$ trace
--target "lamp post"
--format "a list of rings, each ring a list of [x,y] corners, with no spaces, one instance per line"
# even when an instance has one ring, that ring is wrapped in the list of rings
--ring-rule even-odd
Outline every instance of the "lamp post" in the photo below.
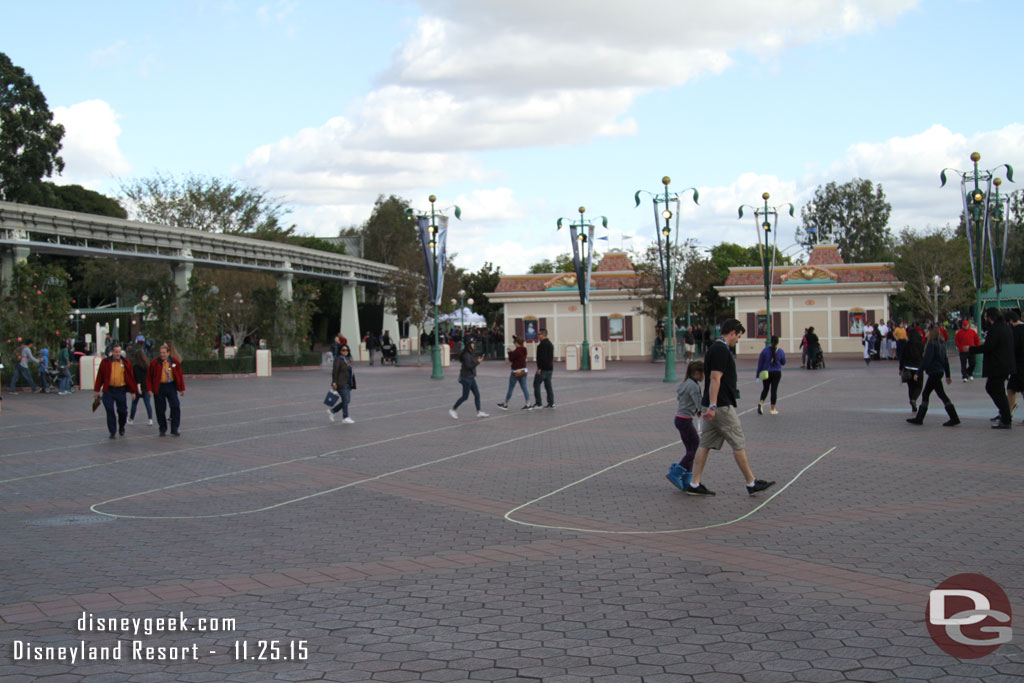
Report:
[[[990,198],[988,212],[990,216],[989,226],[990,232],[988,238],[990,246],[991,261],[996,297],[996,308],[1001,310],[1001,293],[1003,281],[1003,270],[1008,242],[1009,224],[1006,218],[1009,213],[1009,204],[1010,194],[1000,196],[1001,178],[996,177],[993,181],[995,188],[995,196]]]
[[[432,194],[428,197],[431,206],[429,213],[417,213],[411,208],[406,210],[407,219],[416,218],[421,244],[423,249],[428,279],[428,292],[433,305],[434,331],[434,344],[432,350],[432,379],[442,379],[440,340],[439,335],[439,313],[438,308],[441,302],[444,269],[446,261],[447,217],[443,211],[435,208],[436,196]],[[454,214],[457,219],[461,219],[461,209],[454,205]]]
[[[984,279],[983,275],[985,246],[988,241],[992,206],[988,199],[994,179],[993,170],[1005,167],[1007,180],[1013,182],[1013,167],[1006,163],[991,170],[979,170],[978,163],[981,157],[978,152],[973,152],[970,157],[973,164],[973,171],[961,171],[950,168],[943,169],[940,173],[940,188],[947,182],[946,171],[950,170],[961,176],[961,187],[963,202],[964,217],[967,222],[967,232],[973,279],[976,292],[975,311],[975,321],[980,327],[981,313],[981,296]],[[973,190],[968,187],[968,181],[973,181]],[[983,181],[986,188],[980,187]]]
[[[583,339],[580,363],[580,370],[589,371],[591,367],[589,336],[588,338],[589,324],[588,309],[590,290],[595,224],[585,219],[585,206],[580,206],[578,210],[580,215],[578,223],[573,223],[571,218],[558,218],[556,225],[560,231],[564,220],[569,221],[570,234],[572,242],[574,271],[580,296],[580,301],[583,308]],[[602,227],[607,229],[608,221],[605,216],[601,216]]]
[[[933,287],[925,286],[925,293],[931,292],[933,295],[933,320],[936,324],[939,323],[939,309],[938,300],[940,292],[944,295],[948,295],[950,291],[950,285],[941,286],[942,279],[940,275],[936,274],[932,277]]]
[[[775,261],[777,252],[777,232],[778,210],[781,206],[789,206],[789,216],[794,216],[795,208],[792,203],[786,203],[778,206],[770,207],[767,202],[771,195],[766,191],[761,195],[764,202],[763,208],[759,208],[748,205],[741,205],[738,210],[738,217],[742,220],[744,207],[753,209],[755,221],[758,225],[758,246],[761,256],[763,273],[764,293],[766,308],[766,328],[765,345],[770,346],[772,334],[772,316],[770,307],[774,276]],[[763,245],[761,239],[763,235]]]
[[[673,260],[679,236],[680,206],[680,197],[684,193],[692,189],[694,203],[698,204],[699,194],[696,188],[688,188],[679,193],[669,193],[670,177],[666,176],[662,178],[664,188],[663,194],[646,192],[652,196],[659,258],[667,307],[667,325],[665,349],[666,368],[664,382],[677,382],[675,367],[675,322],[672,315],[672,304],[675,288],[673,269]],[[671,240],[672,227],[670,222],[675,215],[675,246]],[[643,191],[637,191],[634,197],[637,208],[640,204],[640,196]],[[660,222],[664,219],[663,228]],[[659,212],[659,204],[663,207]]]

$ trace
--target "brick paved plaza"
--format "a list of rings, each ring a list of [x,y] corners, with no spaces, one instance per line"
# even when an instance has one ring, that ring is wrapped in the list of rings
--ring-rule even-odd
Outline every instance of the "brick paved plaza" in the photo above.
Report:
[[[924,625],[928,592],[954,573],[979,572],[1001,584],[1020,611],[1023,606],[1024,428],[989,430],[993,409],[980,381],[949,388],[965,424],[943,429],[941,409],[914,428],[895,364],[832,359],[826,371],[787,370],[777,417],[757,416],[752,360],[741,361],[743,423],[756,476],[779,481],[768,493],[748,498],[730,453],[713,454],[703,482],[719,494],[710,500],[682,495],[663,476],[682,451],[672,424],[675,386],[662,383],[663,365],[617,364],[605,373],[555,373],[556,410],[498,410],[507,383],[507,363],[488,362],[480,372],[486,419],[472,418],[471,401],[453,422],[446,413],[459,391],[455,366],[434,382],[427,367],[359,368],[351,425],[329,423],[320,403],[328,380],[327,370],[278,371],[273,378],[191,379],[184,399],[181,439],[158,438],[155,426],[131,425],[126,439],[108,440],[101,411],[90,413],[91,394],[8,397],[0,414],[0,506],[3,536],[0,681],[572,681],[1017,681],[1024,673],[1021,635],[981,660],[956,660],[933,644]],[[109,633],[76,625],[83,612],[100,617],[237,620],[214,632]],[[92,646],[112,648],[98,661],[14,661],[15,640],[37,647]]]

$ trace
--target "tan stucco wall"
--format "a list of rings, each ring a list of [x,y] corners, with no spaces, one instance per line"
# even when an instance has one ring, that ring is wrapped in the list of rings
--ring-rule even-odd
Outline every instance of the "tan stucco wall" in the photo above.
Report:
[[[592,299],[588,307],[589,328],[588,340],[591,344],[600,343],[606,346],[606,357],[612,360],[648,358],[654,340],[655,326],[653,319],[639,313],[639,301],[624,299]],[[565,347],[570,344],[581,344],[583,340],[583,308],[578,299],[557,301],[539,299],[535,301],[505,302],[504,328],[507,346],[511,346],[511,337],[515,330],[515,319],[528,317],[545,318],[549,336],[555,347],[556,359],[561,361],[565,356]],[[633,317],[633,341],[613,342],[601,342],[600,337],[600,317],[617,314]],[[527,347],[530,359],[535,357],[535,344],[528,342]]]
[[[780,346],[791,355],[799,352],[799,346],[805,327],[814,326],[826,353],[859,353],[862,349],[860,337],[841,337],[840,311],[858,308],[874,311],[875,319],[880,320],[888,316],[888,294],[875,292],[854,294],[826,293],[796,293],[789,295],[776,291],[772,298],[771,310],[781,314],[781,329],[772,331],[780,337]],[[735,298],[735,315],[746,326],[748,313],[764,312],[765,302],[763,296],[741,295]],[[737,354],[757,354],[764,346],[764,340],[745,336],[737,346]]]

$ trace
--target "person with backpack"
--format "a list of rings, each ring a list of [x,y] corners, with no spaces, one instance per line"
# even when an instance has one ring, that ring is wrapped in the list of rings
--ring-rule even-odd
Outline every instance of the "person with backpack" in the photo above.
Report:
[[[756,373],[758,378],[762,380],[763,387],[757,408],[758,415],[763,415],[763,404],[770,391],[770,415],[777,415],[776,405],[777,401],[777,392],[782,374],[782,368],[786,363],[786,356],[784,351],[778,347],[779,339],[777,335],[773,335],[770,340],[770,346],[764,348],[760,354]]]

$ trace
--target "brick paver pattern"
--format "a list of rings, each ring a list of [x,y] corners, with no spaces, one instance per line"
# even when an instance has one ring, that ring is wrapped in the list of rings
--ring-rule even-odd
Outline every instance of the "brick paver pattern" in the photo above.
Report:
[[[928,592],[954,573],[981,572],[1002,585],[1019,611],[1023,607],[1024,427],[993,432],[987,420],[995,412],[979,381],[949,388],[964,424],[944,429],[941,407],[915,428],[894,364],[834,358],[824,372],[786,369],[777,416],[757,416],[753,359],[740,359],[742,418],[755,475],[779,482],[767,493],[749,497],[729,452],[713,453],[703,480],[716,498],[686,497],[663,478],[669,464],[683,454],[673,423],[675,387],[662,382],[663,365],[615,362],[607,372],[555,373],[556,410],[498,410],[507,385],[507,363],[486,363],[479,380],[489,418],[475,418],[470,401],[453,421],[446,412],[460,392],[454,366],[437,382],[425,367],[360,367],[351,410],[356,424],[330,423],[320,402],[329,382],[327,370],[278,371],[272,378],[193,379],[183,402],[182,437],[162,438],[140,419],[123,439],[107,440],[102,410],[90,413],[91,394],[7,396],[0,417],[0,523],[4,545],[0,607],[1,681],[305,681],[800,682],[909,680],[1018,681],[1024,674],[1021,636],[985,658],[961,661],[943,653],[929,638],[924,620]],[[83,612],[97,617],[235,619],[231,629],[143,634],[77,629]],[[123,645],[121,659],[16,661],[15,640],[36,647]],[[195,645],[197,655],[170,661],[168,653]],[[165,651],[133,657],[132,643]]]

